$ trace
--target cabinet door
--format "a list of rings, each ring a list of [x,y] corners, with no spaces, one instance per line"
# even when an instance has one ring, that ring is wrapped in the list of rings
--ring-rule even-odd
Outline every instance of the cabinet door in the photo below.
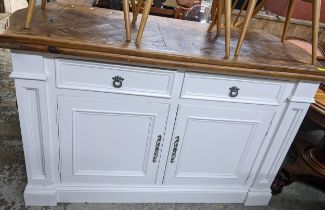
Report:
[[[201,107],[180,105],[178,113],[172,141],[171,142],[170,150],[164,184],[197,185],[206,185],[210,187],[216,186],[221,187],[240,187],[244,186],[260,147],[264,139],[273,117],[274,111],[259,111],[257,106],[257,110],[238,108]]]
[[[60,147],[61,181],[65,183],[89,183],[112,184],[154,184],[156,177],[160,155],[160,149],[163,140],[169,108],[169,104],[163,104],[144,102],[120,101],[95,98],[85,98],[61,96],[59,99],[59,129]]]

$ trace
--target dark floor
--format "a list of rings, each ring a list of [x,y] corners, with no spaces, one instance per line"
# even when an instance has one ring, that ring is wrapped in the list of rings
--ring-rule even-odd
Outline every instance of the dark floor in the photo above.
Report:
[[[0,49],[0,210],[15,209],[25,209],[23,198],[23,191],[27,181],[26,176],[21,138],[20,133],[18,116],[16,108],[16,101],[14,91],[14,86],[13,82],[9,77],[11,70],[11,64],[8,50]],[[200,209],[204,210],[213,209],[268,209],[309,210],[325,210],[325,193],[314,188],[301,183],[294,183],[285,188],[281,194],[273,197],[268,207],[245,207],[240,204],[61,204],[54,208],[40,207],[30,207],[29,209],[107,209],[115,209],[119,210],[126,209],[137,209],[141,210],[162,209],[196,210]],[[0,31],[1,29],[1,20],[4,16],[0,14]]]

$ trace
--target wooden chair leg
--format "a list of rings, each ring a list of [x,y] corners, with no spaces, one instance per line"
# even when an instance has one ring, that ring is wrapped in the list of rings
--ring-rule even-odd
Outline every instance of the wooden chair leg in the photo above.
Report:
[[[147,0],[145,4],[145,5],[142,16],[139,28],[136,39],[136,45],[139,46],[140,46],[144,30],[149,14],[152,4],[153,0]]]
[[[218,4],[217,15],[217,36],[221,35],[220,34],[221,28],[221,20],[223,12],[224,6],[224,0],[218,0]]]
[[[238,42],[237,47],[235,53],[235,57],[237,57],[238,56],[243,42],[248,28],[248,26],[252,17],[252,15],[254,11],[255,5],[256,7],[257,0],[250,0],[248,6],[246,13],[245,21],[242,29],[241,32]]]
[[[256,7],[254,10],[252,17],[255,17],[262,9],[268,0],[262,0]],[[234,25],[237,27],[241,27],[244,23],[244,21],[242,21],[239,23]]]
[[[320,16],[321,4],[321,0],[314,0],[313,3],[313,11],[312,30],[312,64],[315,65],[316,65],[317,59],[318,39],[319,27]]]
[[[126,39],[127,41],[131,41],[130,24],[129,9],[129,5],[128,0],[122,0],[123,11],[124,15],[125,28],[126,34]]]
[[[235,8],[239,0],[235,0],[235,1],[232,6],[232,7],[231,11],[232,13]]]
[[[216,8],[217,10],[218,0],[213,0],[211,8],[211,13],[210,11],[211,17],[211,21],[216,14],[217,11]]]
[[[285,23],[282,35],[281,42],[284,42],[286,38],[286,36],[288,29],[290,20],[292,16],[294,10],[295,0],[290,0],[289,3],[289,4],[286,17]]]
[[[238,13],[234,22],[233,25],[235,25],[238,21],[242,13],[244,8],[245,8],[248,3],[248,0],[245,0],[245,1],[242,6],[239,13]]]
[[[232,3],[232,1],[230,0],[223,0],[225,1],[224,5],[225,3],[225,57],[228,58],[230,57],[230,43],[231,25],[231,15],[232,7],[231,9]]]
[[[218,0],[213,0],[213,4],[214,2],[215,4],[216,5],[212,4],[211,13],[211,18],[212,20],[207,31],[208,33],[212,33],[211,32],[216,23],[217,19],[217,10]],[[214,13],[213,11],[214,9]]]
[[[141,8],[143,1],[144,0],[138,0],[138,2],[135,8],[135,11],[134,11],[132,23],[134,24],[137,20],[138,15],[141,9]]]
[[[29,2],[27,14],[25,23],[25,27],[26,29],[30,28],[30,25],[32,20],[33,14],[35,7],[35,0],[29,0]]]
[[[136,6],[135,0],[131,0],[132,12],[133,16],[135,14]]]
[[[41,8],[44,10],[47,2],[47,0],[42,0]]]

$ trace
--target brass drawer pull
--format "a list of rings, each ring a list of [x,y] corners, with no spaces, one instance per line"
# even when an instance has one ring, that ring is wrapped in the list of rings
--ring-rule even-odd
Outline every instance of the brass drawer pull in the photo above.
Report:
[[[176,139],[174,143],[174,145],[171,157],[171,163],[174,163],[175,161],[176,156],[179,142],[179,136],[178,136],[174,139]]]
[[[156,142],[155,149],[153,157],[153,163],[157,162],[157,160],[159,152],[161,142],[162,138],[162,137],[163,136],[159,135]]]
[[[239,92],[240,89],[238,87],[234,86],[228,89],[230,90],[229,95],[230,97],[234,97],[238,96]]]
[[[123,84],[124,78],[123,78],[120,76],[115,76],[111,79],[113,79],[113,87],[117,88],[121,88]]]

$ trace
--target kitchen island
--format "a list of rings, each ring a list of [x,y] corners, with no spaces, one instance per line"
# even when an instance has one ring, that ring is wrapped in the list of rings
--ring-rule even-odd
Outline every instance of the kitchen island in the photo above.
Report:
[[[224,59],[224,38],[206,33],[207,24],[150,16],[145,30],[141,47],[137,48],[133,42],[125,43],[123,12],[56,3],[50,3],[44,11],[37,7],[30,30],[23,27],[26,10],[19,10],[11,16],[9,27],[0,37],[0,47],[12,49],[13,72],[11,76],[15,79],[17,98],[26,163],[28,182],[24,194],[26,205],[55,205],[59,202],[180,202],[243,203],[247,205],[267,205],[271,197],[270,186],[295,136],[321,81],[325,80],[325,73],[310,64],[310,56],[303,50],[291,44],[282,44],[278,38],[261,31],[249,31],[239,58]],[[232,53],[236,45],[239,31],[233,29],[231,44]],[[138,25],[132,27],[132,36],[134,41]]]

